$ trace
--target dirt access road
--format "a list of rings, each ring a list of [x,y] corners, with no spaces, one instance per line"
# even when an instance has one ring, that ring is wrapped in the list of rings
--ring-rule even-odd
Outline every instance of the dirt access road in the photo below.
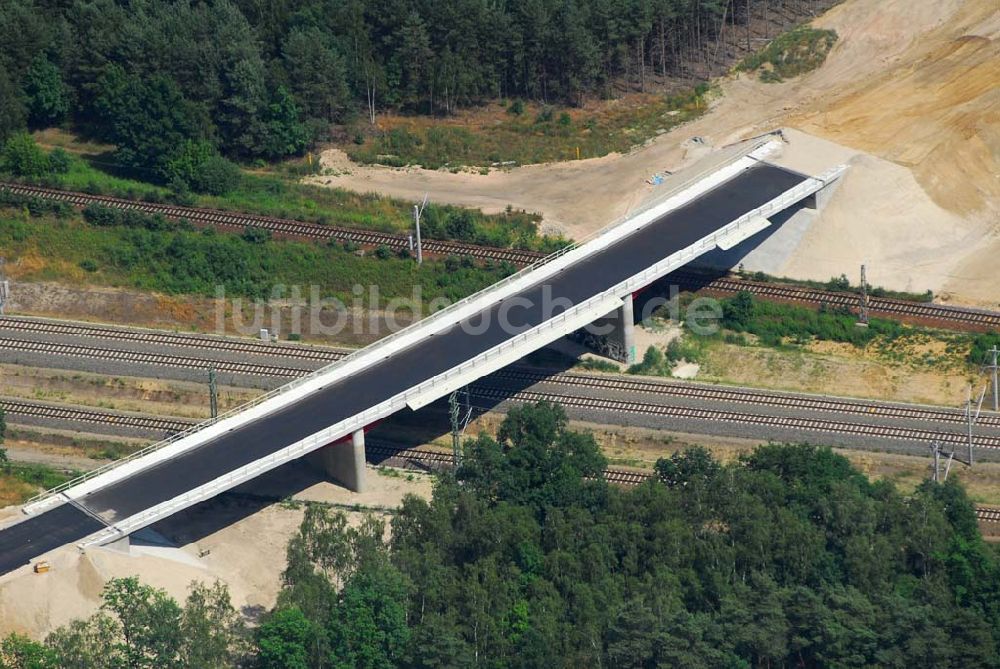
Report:
[[[720,80],[721,95],[703,117],[666,133],[628,154],[565,163],[530,166],[483,175],[354,165],[338,150],[327,151],[322,159],[333,175],[312,178],[320,184],[417,200],[427,191],[434,200],[495,210],[511,205],[543,214],[547,228],[580,239],[656,194],[644,181],[659,170],[678,171],[723,144],[781,127],[793,129],[785,163],[802,169],[821,168],[846,160],[853,167],[833,205],[785,260],[770,270],[802,278],[825,279],[868,263],[872,282],[904,290],[934,290],[942,299],[995,307],[1000,303],[1000,284],[995,259],[1000,253],[1000,58],[1000,10],[995,0],[848,0],[816,20],[815,25],[836,30],[840,37],[823,67],[793,81],[768,85],[742,74]]]

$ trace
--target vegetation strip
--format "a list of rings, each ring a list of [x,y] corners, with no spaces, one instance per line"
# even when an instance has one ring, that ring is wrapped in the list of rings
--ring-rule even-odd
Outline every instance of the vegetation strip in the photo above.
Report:
[[[134,210],[149,214],[157,214],[172,220],[186,219],[190,221],[233,230],[243,230],[248,227],[259,228],[277,235],[348,242],[370,247],[386,246],[394,250],[410,249],[410,238],[403,235],[359,229],[338,227],[250,214],[146,202],[0,181],[0,188],[16,194],[68,202],[79,207],[99,205],[116,209]],[[489,247],[459,242],[424,239],[422,243],[423,252],[435,255],[459,255],[520,265],[527,265],[544,258],[545,254],[532,251]]]

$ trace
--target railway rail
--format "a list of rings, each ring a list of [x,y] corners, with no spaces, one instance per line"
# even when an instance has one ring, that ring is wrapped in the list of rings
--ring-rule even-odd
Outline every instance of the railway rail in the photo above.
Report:
[[[671,273],[670,278],[683,288],[699,289],[708,292],[731,294],[746,291],[757,297],[776,300],[797,302],[814,306],[824,306],[856,310],[859,304],[859,296],[853,293],[821,290],[790,285],[729,278],[708,279],[704,275],[682,271]],[[881,297],[868,297],[870,313],[891,317],[914,319],[924,321],[933,321],[949,327],[960,327],[978,330],[1000,329],[1000,312]]]
[[[891,418],[962,424],[967,420],[961,411],[931,406],[888,404],[830,397],[776,393],[739,388],[579,373],[552,373],[521,367],[508,367],[493,374],[490,378],[515,383],[543,383],[562,386],[676,397],[694,400],[743,403],[752,405]],[[14,317],[0,317],[0,329],[45,334],[102,338],[117,341],[200,348],[236,353],[328,362],[333,362],[345,356],[349,351],[336,349],[223,338],[190,334],[135,330],[96,325],[45,321]],[[143,353],[141,363],[173,366],[180,359],[187,368],[206,368],[214,366],[216,370],[245,374],[260,374],[260,367],[247,363],[231,363],[174,356]],[[977,422],[979,426],[1000,428],[1000,414],[983,413]],[[307,372],[301,368],[270,365],[277,376],[292,377]],[[75,355],[82,352],[72,347],[56,354]],[[2,340],[12,342],[15,349],[23,344],[32,350],[39,350],[18,340]],[[106,351],[107,355],[119,360],[117,351]],[[87,347],[82,353],[89,355],[93,349]]]
[[[489,378],[522,383],[543,383],[563,386],[677,397],[695,400],[706,400],[753,405],[891,418],[965,424],[967,420],[962,411],[930,406],[890,404],[823,396],[774,393],[749,389],[633,378],[626,378],[618,376],[558,373],[550,374],[542,371],[518,367],[508,367],[492,374]],[[1000,428],[1000,414],[982,413],[977,422],[978,426]]]
[[[61,201],[82,207],[94,203],[116,208],[136,210],[175,219],[184,218],[197,223],[232,229],[242,229],[248,226],[269,229],[273,234],[314,239],[335,239],[370,246],[384,245],[396,249],[409,248],[410,239],[403,235],[359,229],[331,226],[245,213],[140,201],[25,184],[0,182],[0,188],[18,194]],[[672,273],[669,277],[683,287],[725,294],[747,291],[761,298],[799,302],[814,306],[825,305],[842,308],[855,308],[859,302],[857,296],[851,293],[827,291],[782,284],[727,278],[708,278],[704,275],[684,270]],[[879,297],[869,297],[869,309],[874,314],[936,322],[944,326],[978,330],[1000,329],[1000,312]],[[545,254],[533,251],[492,247],[453,241],[424,240],[422,246],[427,253],[442,255],[464,255],[523,266],[544,260]]]
[[[183,431],[195,424],[194,420],[170,417],[162,417],[145,414],[126,413],[15,399],[0,399],[0,406],[6,415],[65,420],[171,433]]]
[[[0,182],[0,187],[16,194],[61,201],[80,207],[95,204],[159,215],[171,219],[186,219],[192,222],[224,228],[241,230],[249,226],[268,230],[276,235],[325,240],[334,239],[371,247],[382,245],[395,249],[409,249],[409,236],[383,232],[310,223],[267,216],[211,209],[141,201],[16,183]],[[422,249],[425,253],[439,255],[461,255],[521,265],[527,265],[544,258],[545,254],[533,251],[492,247],[454,241],[422,240]]]
[[[218,337],[205,335],[144,330],[79,323],[31,319],[12,316],[0,316],[0,330],[52,335],[88,337],[125,342],[151,344],[174,347],[184,347],[236,353],[328,362],[336,361],[346,356],[350,352],[330,348]]]
[[[218,372],[267,377],[294,377],[308,374],[311,369],[279,366],[275,365],[217,360],[207,360],[202,358],[97,347],[5,338],[0,341],[0,348],[16,351],[66,357],[79,357],[120,362],[206,370],[213,368]]]
[[[932,421],[959,425],[966,421],[960,411],[932,407],[895,405],[802,395],[775,394],[747,389],[684,384],[598,375],[570,374],[547,375],[543,372],[519,368],[508,368],[469,386],[473,395],[491,401],[535,402],[541,400],[556,402],[568,407],[613,413],[667,416],[676,418],[727,422],[810,431],[946,444],[957,446],[967,443],[965,433],[797,416],[768,415],[738,411],[679,406],[647,401],[581,396],[565,392],[514,391],[503,383],[543,383],[573,388],[587,388],[707,401],[745,404],[749,406],[796,409],[892,419]],[[267,364],[214,360],[193,357],[5,338],[2,345],[9,350],[193,369],[213,368],[218,372],[257,376],[293,378],[308,373],[308,369]],[[1000,436],[976,435],[973,441],[975,448],[1000,449]],[[977,426],[992,428],[1000,427],[1000,415],[983,413]]]
[[[494,401],[536,402],[547,401],[578,409],[586,409],[623,414],[635,414],[665,416],[672,418],[702,420],[827,433],[932,443],[936,441],[957,447],[967,444],[967,434],[927,429],[858,423],[826,419],[765,415],[733,411],[666,405],[647,402],[576,396],[554,393],[523,391],[513,393],[508,389],[496,386],[476,385],[470,388],[471,396]],[[991,450],[1000,449],[1000,436],[984,435],[973,435],[973,447]]]

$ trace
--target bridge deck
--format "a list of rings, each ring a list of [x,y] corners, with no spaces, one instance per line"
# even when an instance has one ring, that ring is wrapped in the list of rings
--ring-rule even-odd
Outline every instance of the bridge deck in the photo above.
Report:
[[[457,325],[415,344],[349,378],[336,382],[288,407],[258,419],[180,455],[97,490],[77,501],[109,521],[124,519],[217,478],[384,401],[491,348],[563,311],[559,307],[543,314],[542,295],[546,285],[551,289],[551,298],[577,304],[608,289],[707,236],[750,211],[760,207],[804,181],[806,177],[761,162],[687,204],[669,212],[627,237],[518,294],[532,306],[510,308],[508,319],[515,331],[506,331],[498,325],[497,315],[504,302],[480,312],[489,316],[489,326],[480,334],[469,334]],[[84,537],[99,529],[66,514],[87,515],[65,504],[0,532],[0,574],[18,565],[7,565],[12,560],[22,560]],[[29,536],[34,538],[29,551],[21,545]],[[53,521],[62,519],[59,531],[52,534]]]

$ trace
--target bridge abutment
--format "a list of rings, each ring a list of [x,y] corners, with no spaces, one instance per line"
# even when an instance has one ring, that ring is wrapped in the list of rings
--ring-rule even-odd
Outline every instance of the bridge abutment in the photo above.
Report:
[[[360,429],[352,433],[350,440],[345,440],[328,445],[319,449],[312,454],[312,460],[332,479],[354,492],[363,492],[366,487],[366,462],[364,430]]]

